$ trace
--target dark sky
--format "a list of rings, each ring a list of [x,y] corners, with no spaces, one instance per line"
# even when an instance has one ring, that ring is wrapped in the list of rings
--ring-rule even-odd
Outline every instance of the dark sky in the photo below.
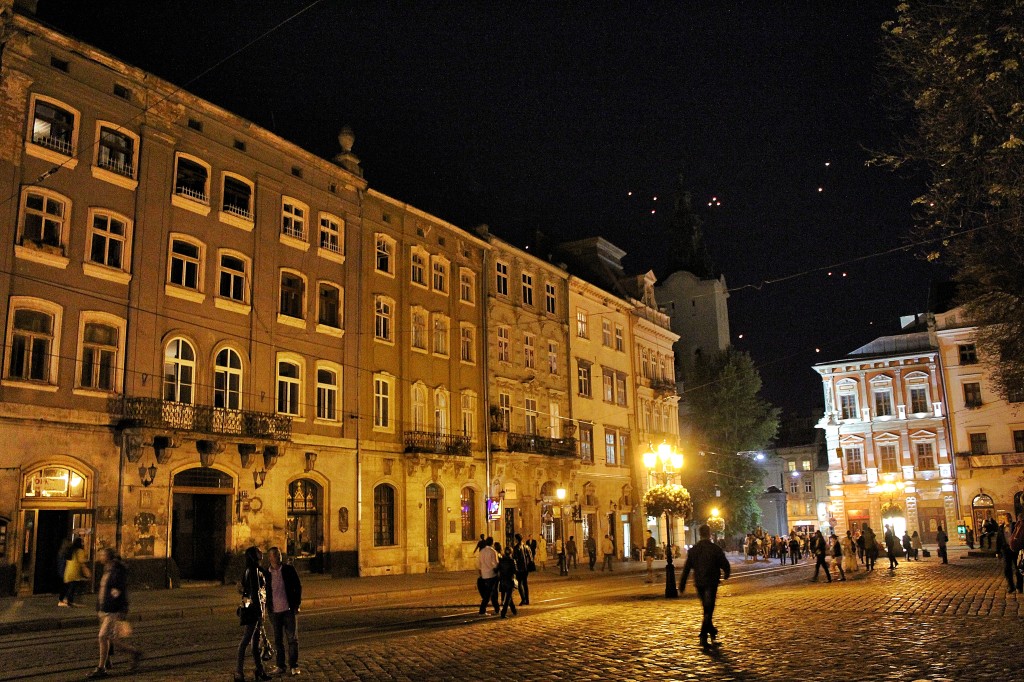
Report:
[[[643,271],[664,266],[673,187],[681,173],[705,224],[706,242],[731,288],[730,313],[734,345],[751,352],[761,369],[766,398],[788,409],[820,406],[820,381],[810,365],[842,355],[878,335],[895,331],[899,315],[924,310],[932,270],[911,253],[900,252],[755,288],[746,286],[875,253],[904,244],[911,226],[909,204],[918,184],[864,165],[868,152],[894,139],[878,77],[878,29],[891,11],[889,2],[800,2],[520,3],[393,3],[275,0],[85,2],[40,0],[40,18],[326,157],[337,152],[336,134],[346,122],[356,130],[355,150],[373,187],[469,229],[482,222],[512,243],[525,243],[534,228],[564,240],[601,234],[628,251],[627,270]],[[202,77],[195,77],[312,3],[312,7]],[[706,206],[713,195],[722,205]]]

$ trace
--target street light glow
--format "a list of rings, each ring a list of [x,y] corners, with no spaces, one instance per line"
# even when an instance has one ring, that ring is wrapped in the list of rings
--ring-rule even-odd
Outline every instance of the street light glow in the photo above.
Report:
[[[562,488],[558,488],[556,491],[556,496],[560,501],[565,500],[566,496],[566,489]]]

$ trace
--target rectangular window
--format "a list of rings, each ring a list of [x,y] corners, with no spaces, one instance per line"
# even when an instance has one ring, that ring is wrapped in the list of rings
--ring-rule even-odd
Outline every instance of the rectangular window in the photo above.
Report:
[[[282,272],[281,277],[280,302],[280,314],[291,317],[301,319],[303,318],[304,287],[305,283],[301,276],[293,273],[286,272]]]
[[[890,444],[886,444],[879,447],[880,463],[880,471],[883,473],[894,473],[898,472],[899,468],[897,449],[896,445]]]
[[[337,405],[338,401],[337,374],[329,369],[319,368],[317,372],[317,419],[333,421],[337,421]]]
[[[34,144],[51,149],[61,154],[69,156],[73,153],[75,121],[75,116],[72,112],[65,110],[53,103],[36,98],[33,119],[32,135],[31,140]]]
[[[501,430],[508,431],[511,429],[511,416],[512,412],[511,405],[511,394],[503,392],[499,394],[499,414]]]
[[[201,203],[208,204],[208,192],[209,170],[204,164],[178,155],[176,161],[175,193]]]
[[[285,197],[282,203],[282,234],[292,238],[305,241],[306,237],[306,207]]]
[[[556,315],[556,290],[554,284],[550,283],[545,283],[545,309],[548,314]]]
[[[537,401],[533,398],[525,398],[525,433],[529,435],[537,435]]]
[[[374,487],[374,546],[395,546],[394,499],[394,488],[385,484]]]
[[[497,353],[499,362],[510,362],[510,328],[505,326],[499,326],[497,330]]]
[[[90,262],[121,270],[124,266],[124,257],[126,248],[127,230],[127,224],[124,220],[107,213],[98,211],[93,214],[93,219],[89,234],[89,258]]]
[[[917,459],[917,469],[923,471],[936,469],[935,457],[932,443],[915,443]]]
[[[384,235],[378,234],[376,238],[375,255],[375,267],[378,272],[389,274],[393,274],[392,268],[393,264],[393,254],[394,242]]]
[[[522,279],[522,299],[523,305],[532,306],[533,304],[533,276],[527,273],[522,273],[521,277]]]
[[[495,266],[496,274],[496,294],[503,296],[508,296],[508,268],[507,264],[500,262],[496,262]]]
[[[923,386],[911,386],[910,391],[911,413],[916,414],[928,413],[930,410],[927,388]]]
[[[201,252],[200,246],[194,243],[176,239],[172,241],[170,271],[170,283],[179,286],[195,290],[199,289],[200,258]]]
[[[801,469],[804,471],[810,471],[811,469],[811,461],[806,459],[801,461]]]
[[[320,213],[320,248],[326,251],[338,254],[342,253],[342,228],[343,222],[338,218],[332,215]]]
[[[813,492],[813,481],[811,477],[805,475],[804,480],[804,493],[809,494]]]
[[[24,192],[24,206],[21,239],[21,244],[35,244],[41,246],[61,247],[63,243],[64,224],[66,219],[67,207],[64,201],[52,195],[38,191],[28,190]]]
[[[318,324],[336,329],[341,328],[341,302],[340,289],[333,285],[325,283],[320,283],[318,295]]]
[[[606,347],[612,347],[612,329],[610,321],[606,320],[602,320],[602,344]]]
[[[228,254],[221,254],[220,261],[219,293],[221,297],[244,303],[246,298],[246,286],[247,272],[246,261],[236,256]]]
[[[618,436],[618,449],[619,463],[623,465],[629,465],[629,438],[627,433],[619,431]]]
[[[987,433],[969,433],[970,450],[972,455],[984,455],[988,454]]]
[[[844,448],[848,476],[849,475],[860,475],[864,474],[863,461],[861,448],[857,447]]]
[[[982,404],[982,400],[980,384],[979,382],[969,382],[963,384],[963,389],[965,405],[970,408],[980,407]]]
[[[581,460],[586,463],[593,463],[593,427],[590,423],[579,423],[579,449]]]
[[[619,372],[615,376],[615,399],[617,404],[623,406],[627,405],[626,386],[626,374]]]
[[[475,332],[474,328],[467,326],[461,326],[460,331],[460,356],[462,361],[472,364],[475,360]]]
[[[115,387],[115,360],[117,355],[119,335],[117,328],[97,323],[86,323],[84,330],[81,364],[80,387],[108,391],[113,391]]]
[[[426,350],[427,346],[427,342],[426,338],[427,332],[427,313],[421,309],[413,309],[411,313],[411,344],[414,349]]]
[[[793,494],[797,494],[799,491],[799,477],[790,477],[789,493]]]
[[[470,271],[464,269],[460,271],[460,301],[465,303],[472,304],[475,302],[475,275]]]
[[[587,312],[579,308],[576,315],[577,327],[577,336],[580,338],[589,338],[588,323],[588,316]]]
[[[433,352],[438,355],[449,356],[449,322],[447,318],[439,315],[435,315],[433,321]]]
[[[603,398],[605,402],[611,403],[615,403],[615,376],[613,371],[606,369],[603,372]]]
[[[976,364],[978,360],[976,344],[972,343],[958,345],[959,364],[963,365]]]
[[[382,297],[378,296],[375,299],[375,338],[381,340],[391,342],[393,329],[392,320],[393,309],[391,301]]]
[[[106,126],[100,126],[96,164],[98,167],[129,178],[134,178],[134,158],[135,140],[125,133]]]
[[[550,433],[551,438],[561,438],[562,429],[561,428],[560,405],[554,400],[550,400],[549,405]]]
[[[651,375],[649,365],[649,355],[647,349],[641,349],[641,376],[646,379],[649,379]]]
[[[618,462],[618,454],[617,450],[618,446],[618,435],[616,431],[612,429],[605,429],[605,436],[606,464],[611,465],[616,465]]]
[[[857,409],[857,402],[855,394],[851,393],[844,393],[839,395],[840,401],[840,418],[844,420],[858,418]]]
[[[464,393],[461,397],[461,411],[462,435],[471,439],[475,439],[476,431],[475,420],[476,422],[476,399],[474,395]]]
[[[892,391],[888,388],[884,389],[878,389],[874,391],[875,414],[880,417],[885,416],[893,416]]]
[[[301,382],[300,367],[293,362],[278,362],[278,380],[277,413],[298,416],[300,412],[300,404]]]
[[[524,366],[528,369],[535,369],[535,338],[533,334],[526,333],[523,338],[524,344],[523,348],[524,354]]]
[[[1014,453],[1024,453],[1024,430],[1014,430],[1013,433]]]
[[[793,472],[797,471],[797,465],[796,461],[792,460],[788,460],[790,461],[787,461],[787,469],[789,472]]]
[[[449,264],[444,260],[432,258],[432,287],[434,291],[446,294],[448,293],[448,272]]]
[[[592,396],[592,364],[578,359],[578,395],[589,398]]]
[[[391,383],[388,378],[377,376],[374,380],[374,427],[380,429],[391,429]]]
[[[549,373],[554,375],[558,374],[558,360],[557,343],[548,341],[548,365]]]
[[[222,211],[232,214],[247,220],[252,220],[251,200],[252,196],[252,186],[238,178],[225,175],[223,183]]]
[[[1024,388],[1017,387],[1010,389],[1006,400],[1010,403],[1019,403],[1024,402]]]
[[[624,331],[623,327],[616,325],[615,330],[615,350],[619,352],[624,352],[625,348],[624,339]]]

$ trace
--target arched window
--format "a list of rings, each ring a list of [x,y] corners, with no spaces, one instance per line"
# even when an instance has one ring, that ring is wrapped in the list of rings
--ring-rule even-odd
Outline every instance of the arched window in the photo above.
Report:
[[[374,546],[395,546],[395,492],[393,487],[387,484],[380,484],[374,488]]]
[[[215,365],[214,407],[235,410],[240,409],[241,395],[242,367],[240,358],[237,352],[229,348],[224,348],[216,356]]]
[[[427,394],[426,387],[421,384],[414,384],[411,389],[412,393],[411,398],[411,425],[413,431],[426,431],[426,410]]]
[[[164,400],[189,404],[194,404],[195,352],[191,344],[183,338],[175,338],[168,343],[165,350],[164,375]]]
[[[28,498],[46,498],[85,499],[87,492],[87,479],[82,473],[68,467],[60,466],[46,466],[25,475],[23,481],[23,497]]]
[[[434,396],[434,418],[435,432],[439,434],[443,434],[448,432],[448,396],[446,391],[442,389],[436,389]]]
[[[287,554],[292,557],[313,557],[323,545],[323,512],[322,508],[323,494],[321,486],[311,479],[299,479],[288,484],[286,534]]]
[[[461,501],[462,541],[475,541],[477,533],[476,528],[476,499],[475,492],[472,488],[466,487],[461,490]]]

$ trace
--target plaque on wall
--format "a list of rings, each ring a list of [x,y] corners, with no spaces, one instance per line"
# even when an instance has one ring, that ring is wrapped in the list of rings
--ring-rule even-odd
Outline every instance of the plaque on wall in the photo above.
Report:
[[[106,506],[102,507],[97,507],[95,516],[97,523],[116,523],[117,519],[117,508],[112,506]]]

